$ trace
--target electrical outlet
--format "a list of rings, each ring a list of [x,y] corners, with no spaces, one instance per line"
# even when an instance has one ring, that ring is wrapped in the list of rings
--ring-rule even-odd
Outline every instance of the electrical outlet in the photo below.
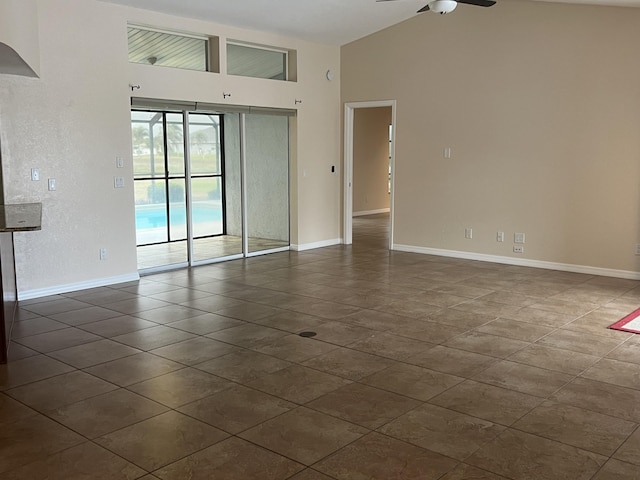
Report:
[[[523,233],[515,233],[514,236],[514,243],[524,244],[525,242],[525,234]]]
[[[496,237],[497,242],[504,242],[505,238],[505,233],[501,231],[498,231]]]
[[[472,239],[473,237],[473,232],[472,228],[468,227],[469,228],[465,228],[465,238],[468,239]]]
[[[40,176],[39,169],[35,168],[32,168],[31,171],[31,180],[34,181],[38,181],[40,180]]]
[[[513,248],[513,252],[519,254],[520,254],[524,253],[524,247],[519,245],[515,245]]]
[[[108,257],[107,249],[103,247],[104,248],[100,248],[99,253],[100,260],[106,260]]]
[[[124,177],[114,177],[114,188],[123,188],[124,186]]]

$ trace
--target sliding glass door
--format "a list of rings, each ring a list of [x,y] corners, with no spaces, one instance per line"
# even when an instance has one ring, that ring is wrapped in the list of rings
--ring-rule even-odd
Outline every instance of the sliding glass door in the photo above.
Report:
[[[139,270],[154,270],[172,266],[185,266],[285,249],[289,248],[289,122],[286,116],[239,113],[211,113],[207,112],[132,110],[132,121],[136,228]]]

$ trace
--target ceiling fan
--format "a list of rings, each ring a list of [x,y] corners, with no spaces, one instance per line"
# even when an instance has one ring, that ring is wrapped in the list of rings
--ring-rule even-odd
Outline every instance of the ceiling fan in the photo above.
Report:
[[[429,11],[440,14],[446,14],[452,12],[456,8],[458,3],[466,4],[484,7],[490,7],[496,4],[496,1],[490,0],[432,0],[424,7],[420,9],[417,13]],[[375,0],[379,2],[388,1],[396,1],[394,0]]]

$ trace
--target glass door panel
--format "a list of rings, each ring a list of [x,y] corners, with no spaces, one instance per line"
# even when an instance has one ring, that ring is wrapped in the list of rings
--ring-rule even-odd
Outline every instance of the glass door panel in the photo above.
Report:
[[[249,114],[245,116],[246,148],[246,180],[245,178],[248,248],[249,253],[285,247],[289,247],[289,130],[288,117],[282,116]]]
[[[181,172],[177,165],[181,160],[184,165],[184,149],[177,140],[182,137],[182,126],[177,124],[177,118],[182,115],[153,111],[132,111],[131,116],[135,202],[136,236],[138,248],[138,268],[145,269],[187,262],[185,189],[184,167]],[[170,168],[174,170],[176,177],[172,176]]]
[[[239,115],[198,114],[189,114],[189,130],[191,185],[191,198],[193,237],[193,252],[192,257],[195,262],[242,254],[241,204],[235,200],[240,199],[240,184]]]

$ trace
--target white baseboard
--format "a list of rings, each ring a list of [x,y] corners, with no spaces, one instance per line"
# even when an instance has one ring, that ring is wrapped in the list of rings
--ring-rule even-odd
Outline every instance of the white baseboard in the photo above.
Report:
[[[635,280],[640,280],[640,272],[628,271],[589,266],[542,261],[523,258],[518,258],[468,252],[422,247],[407,245],[393,244],[392,250],[404,252],[424,254],[465,259],[536,268],[611,277]]]
[[[18,292],[18,300],[27,300],[66,293],[122,283],[139,280],[141,278],[137,272],[135,273],[111,277],[104,277],[85,282],[61,285],[40,289],[26,290]]]
[[[385,208],[381,209],[372,210],[353,212],[352,215],[353,217],[369,215],[385,213],[389,213],[390,212],[390,208]]]
[[[290,247],[291,250],[296,251],[302,251],[331,246],[338,245],[343,243],[343,239],[337,238],[338,239],[333,239],[316,242],[312,243],[296,245],[297,244],[292,244]]]

